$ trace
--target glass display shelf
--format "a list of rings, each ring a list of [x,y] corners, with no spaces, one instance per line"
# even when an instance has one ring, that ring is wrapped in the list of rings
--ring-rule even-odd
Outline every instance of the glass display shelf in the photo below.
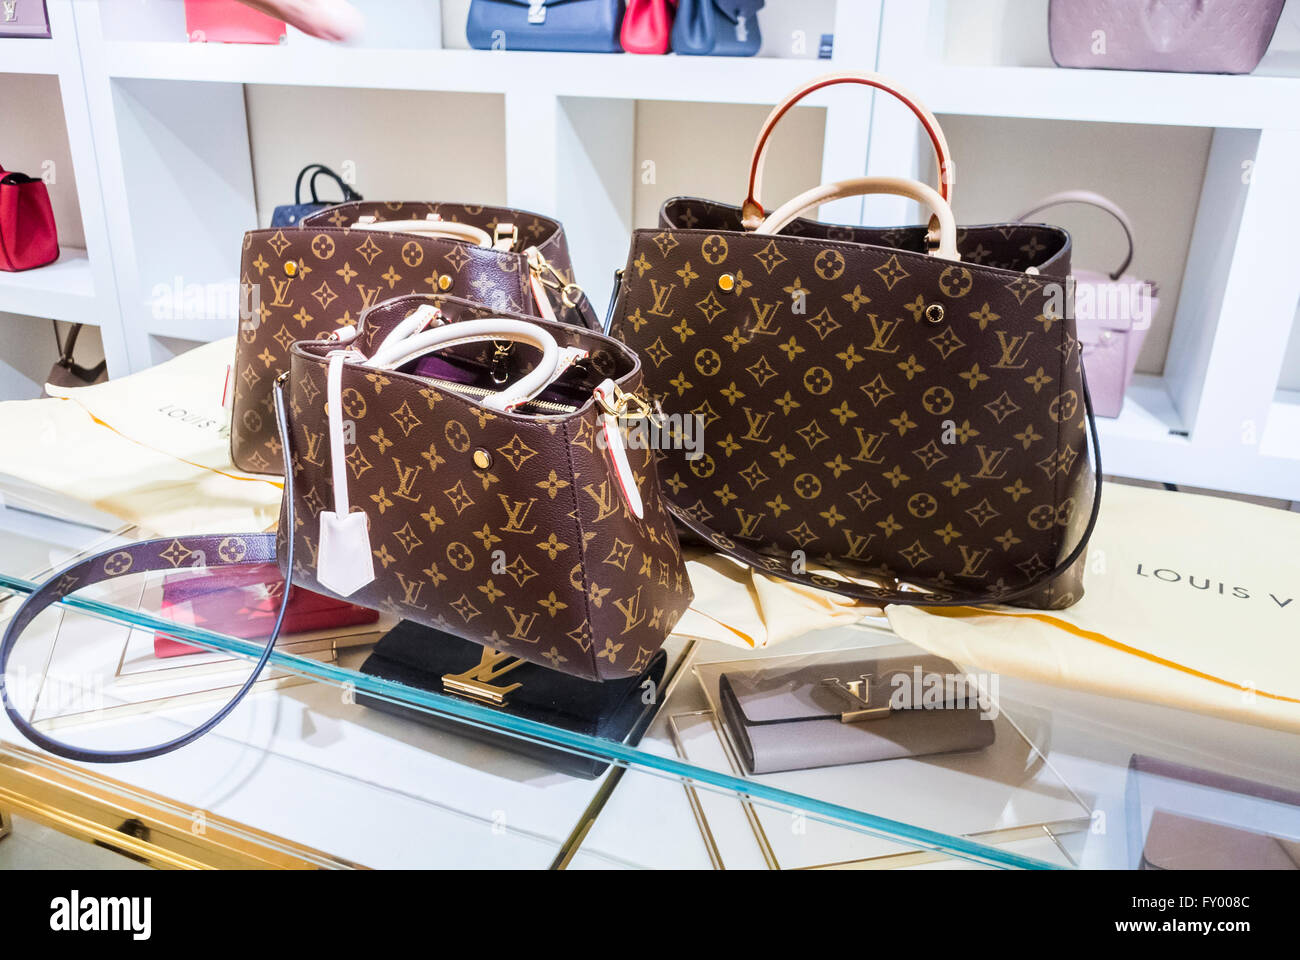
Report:
[[[384,616],[378,622],[282,636],[268,667],[245,700],[214,731],[171,754],[122,764],[84,764],[59,758],[30,745],[6,718],[0,719],[0,811],[29,816],[158,866],[701,868],[933,869],[938,868],[1121,868],[1213,865],[1213,851],[1228,844],[1248,865],[1300,864],[1300,737],[1154,705],[1122,701],[995,676],[969,675],[979,693],[980,733],[964,749],[866,762],[838,762],[823,718],[795,733],[798,748],[833,765],[766,773],[749,772],[765,741],[743,734],[723,703],[723,676],[735,691],[789,677],[841,673],[880,660],[922,657],[877,620],[812,633],[768,649],[751,650],[685,637],[671,637],[664,680],[644,687],[630,734],[616,741],[511,713],[509,709],[383,680],[360,669],[375,643],[395,622]],[[89,587],[38,616],[15,651],[6,682],[25,717],[54,739],[91,749],[126,749],[169,740],[211,716],[246,679],[263,646],[253,629],[243,638],[176,621],[163,602],[164,575],[149,574]],[[0,620],[8,622],[27,592],[72,560],[141,538],[140,531],[33,491],[4,489],[0,520]],[[537,746],[593,761],[596,776],[574,776]],[[159,634],[201,647],[160,656]],[[402,707],[403,717],[365,705],[367,699]]]

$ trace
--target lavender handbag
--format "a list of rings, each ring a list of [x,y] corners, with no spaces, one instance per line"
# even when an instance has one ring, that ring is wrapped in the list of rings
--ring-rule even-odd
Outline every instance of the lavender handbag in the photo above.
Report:
[[[45,0],[0,0],[0,37],[47,38],[51,37]]]
[[[1016,219],[1021,222],[1049,207],[1067,203],[1080,203],[1098,208],[1112,215],[1123,228],[1128,247],[1124,260],[1109,274],[1083,269],[1074,270],[1072,276],[1075,319],[1088,383],[1096,417],[1119,417],[1126,392],[1132,380],[1141,348],[1158,306],[1156,285],[1125,273],[1134,254],[1132,225],[1124,211],[1109,199],[1090,191],[1076,190],[1046,196]]]
[[[1241,74],[1251,72],[1259,63],[1270,42],[1285,0],[1080,0],[1051,0],[1049,11],[1049,43],[1053,60],[1060,67]]]

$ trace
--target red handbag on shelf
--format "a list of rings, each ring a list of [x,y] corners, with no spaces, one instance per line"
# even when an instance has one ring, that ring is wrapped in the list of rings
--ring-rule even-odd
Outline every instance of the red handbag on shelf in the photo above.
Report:
[[[52,262],[59,257],[57,231],[46,185],[43,181],[18,172],[8,172],[0,165],[0,270],[20,271],[42,266]]]
[[[636,54],[663,55],[669,51],[673,14],[669,0],[628,0],[620,33],[620,42],[625,52]]]

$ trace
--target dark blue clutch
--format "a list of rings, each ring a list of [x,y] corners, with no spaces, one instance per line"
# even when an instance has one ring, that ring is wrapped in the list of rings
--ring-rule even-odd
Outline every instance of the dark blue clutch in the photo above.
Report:
[[[467,23],[467,35],[471,46],[477,49],[613,53],[622,52],[619,36],[624,10],[624,0],[471,0]]]
[[[341,202],[361,201],[363,197],[354,190],[336,173],[324,165],[316,163],[307,165],[299,172],[295,185],[295,203],[277,206],[274,210],[270,226],[274,227],[297,226],[303,218],[317,211]],[[333,179],[342,191],[343,199],[339,201],[323,201],[319,199],[317,191],[317,179],[321,174]],[[309,182],[310,201],[304,202],[301,195],[304,177],[310,172],[311,176]]]

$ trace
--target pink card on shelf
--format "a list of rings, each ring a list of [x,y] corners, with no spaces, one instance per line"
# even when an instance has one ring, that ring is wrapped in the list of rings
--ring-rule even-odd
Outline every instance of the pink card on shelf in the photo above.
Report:
[[[287,28],[284,22],[257,11],[236,0],[185,0],[186,30],[190,42],[212,42],[266,44],[279,44],[284,40]]]

